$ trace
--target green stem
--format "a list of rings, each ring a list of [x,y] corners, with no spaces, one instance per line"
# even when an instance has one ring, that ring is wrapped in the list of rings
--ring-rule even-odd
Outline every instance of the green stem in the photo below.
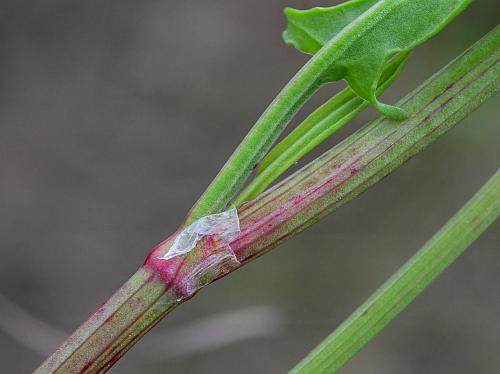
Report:
[[[261,116],[231,156],[204,193],[193,207],[186,220],[186,225],[199,218],[219,211],[226,207],[260,160],[271,147],[291,118],[298,110],[317,90],[321,84],[319,80],[325,64],[325,54],[321,52],[311,58],[288,83]]]
[[[232,203],[236,206],[241,206],[244,202],[252,200],[256,197],[293,165],[304,156],[368,107],[369,103],[357,95],[352,89],[348,87],[330,99],[313,112],[286,137],[269,152],[260,164],[257,175],[249,184],[235,199]],[[381,77],[377,91],[377,95],[381,94],[392,84],[406,64],[411,52],[400,54],[388,63]]]
[[[218,248],[216,243],[203,242],[188,254],[165,261],[160,258],[169,250],[176,233],[155,248],[139,271],[128,281],[50,357],[37,369],[35,373],[100,373],[105,371],[162,318],[180,303],[189,299],[201,288],[256,258],[302,230],[363,192],[442,135],[499,90],[498,55],[500,29],[495,29],[453,62],[432,77],[399,103],[411,116],[401,124],[384,118],[374,121],[287,179],[261,195],[255,200],[244,205],[238,211],[242,232],[229,244],[233,255],[238,261],[226,261],[229,257],[228,248]]]
[[[500,171],[497,171],[493,177],[481,188],[473,198],[404,265],[342,324],[294,368],[290,373],[335,373],[371,340],[433,282],[436,277],[455,261],[457,257],[475,241],[500,216]]]

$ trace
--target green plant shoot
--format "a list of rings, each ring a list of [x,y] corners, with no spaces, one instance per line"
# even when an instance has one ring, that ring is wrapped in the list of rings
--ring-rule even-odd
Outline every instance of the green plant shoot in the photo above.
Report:
[[[319,88],[323,84],[343,79],[347,81],[352,90],[362,98],[374,104],[381,113],[393,119],[401,119],[406,117],[406,113],[399,108],[380,103],[376,97],[377,88],[384,66],[393,55],[409,51],[437,33],[467,6],[472,0],[380,0],[373,4],[366,1],[350,1],[336,7],[324,9],[316,8],[309,11],[298,11],[286,10],[289,19],[293,20],[294,27],[289,29],[285,35],[288,43],[294,43],[298,48],[307,52],[317,51],[314,55],[283,89],[265,111],[194,206],[185,222],[190,223],[203,216],[220,211],[228,205],[246,180],[255,166],[261,161],[290,120],[300,108]],[[311,19],[319,14],[329,15],[331,21],[318,22],[313,35],[323,35],[312,44],[298,31],[302,27],[306,32],[311,32]],[[333,28],[324,27],[331,23]]]
[[[331,50],[329,66],[320,78],[324,83],[345,79],[359,96],[375,105],[380,112],[390,118],[400,120],[406,118],[406,113],[399,108],[380,103],[376,97],[377,86],[385,63],[394,54],[411,50],[437,33],[471,2],[471,0],[437,0],[433,1],[413,0],[388,0],[384,1],[358,0],[327,8],[315,8],[303,11],[286,8],[285,12],[290,26],[284,33],[285,42],[304,52],[314,54],[325,45],[337,46]]]

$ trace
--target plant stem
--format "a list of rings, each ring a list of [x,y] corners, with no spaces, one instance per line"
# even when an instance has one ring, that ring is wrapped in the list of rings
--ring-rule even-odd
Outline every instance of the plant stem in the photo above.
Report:
[[[335,373],[342,367],[420,294],[430,285],[437,276],[455,261],[457,257],[475,241],[500,216],[500,170],[481,188],[473,198],[404,265],[388,280],[363,304],[329,336],[294,368],[290,373]]]
[[[238,195],[232,203],[238,207],[256,197],[296,162],[347,123],[368,107],[369,103],[357,95],[348,87],[330,99],[313,112],[286,137],[269,152],[260,164],[257,175],[242,192]],[[377,91],[377,95],[381,94],[392,84],[406,64],[410,55],[410,52],[400,54],[388,63],[381,77]]]
[[[401,124],[386,118],[377,119],[293,175],[238,209],[242,232],[226,246],[211,236],[199,242],[195,249],[185,255],[166,260],[160,259],[169,249],[176,234],[157,246],[150,254],[142,268],[128,281],[46,361],[37,369],[36,373],[100,373],[105,371],[166,314],[182,302],[192,297],[199,289],[259,256],[341,206],[377,182],[442,135],[499,90],[498,54],[500,27],[484,37],[471,48],[427,81],[399,103],[411,116]]]
[[[310,59],[288,83],[271,103],[230,157],[204,193],[193,207],[187,218],[186,225],[206,215],[215,213],[225,208],[258,163],[278,137],[292,117],[307,100],[317,91],[321,84],[319,79],[324,68],[327,48]]]

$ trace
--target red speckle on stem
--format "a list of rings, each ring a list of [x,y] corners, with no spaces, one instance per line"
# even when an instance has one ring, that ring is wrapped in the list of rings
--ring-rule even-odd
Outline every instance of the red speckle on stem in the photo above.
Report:
[[[297,194],[299,195],[295,195],[292,199],[292,203],[295,205],[296,205],[303,201],[304,199],[304,198],[303,194]]]
[[[213,247],[217,245],[219,241],[214,235],[209,235],[207,236],[206,236],[204,240],[205,240],[205,244],[204,249]]]
[[[87,362],[82,368],[80,372],[80,373],[84,373],[91,367],[94,362],[94,360],[90,360],[92,361]]]
[[[109,360],[104,368],[106,370],[102,371],[104,372],[108,370],[124,355],[125,351],[126,350],[122,350],[119,352]]]

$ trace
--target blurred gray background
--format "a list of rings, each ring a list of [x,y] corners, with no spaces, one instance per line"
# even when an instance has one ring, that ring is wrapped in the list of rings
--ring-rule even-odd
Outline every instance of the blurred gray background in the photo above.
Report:
[[[280,35],[286,24],[281,8],[331,4],[335,1],[122,1],[2,0],[0,4],[0,353],[3,373],[24,373],[33,370],[65,335],[72,331],[139,267],[151,247],[171,233],[269,102],[308,58],[283,44]],[[111,372],[118,373],[281,373],[291,368],[424,243],[498,168],[499,153],[498,98],[493,98],[428,149],[373,188],[309,230],[246,267],[212,285],[179,308],[144,338]],[[497,224],[479,239],[451,268],[342,371],[346,373],[494,373],[500,365],[500,257]],[[384,100],[395,102],[497,24],[498,4],[495,0],[476,1],[442,33],[416,50],[411,62]],[[324,151],[377,114],[371,108],[301,164]],[[294,123],[341,86],[337,84],[324,88],[298,115]]]

